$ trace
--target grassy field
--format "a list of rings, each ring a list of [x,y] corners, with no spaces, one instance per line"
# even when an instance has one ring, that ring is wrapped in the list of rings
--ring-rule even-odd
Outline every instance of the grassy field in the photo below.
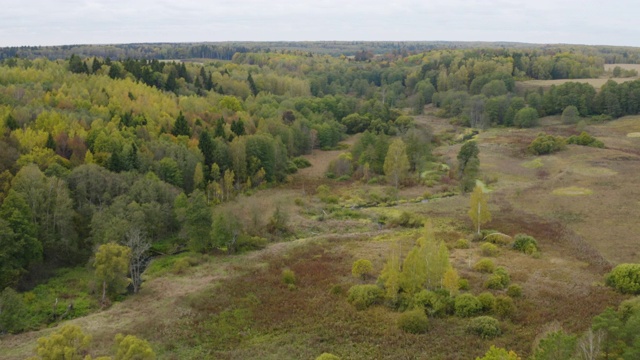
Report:
[[[474,233],[467,215],[469,195],[459,195],[426,201],[408,201],[424,193],[439,193],[444,187],[417,186],[399,191],[401,202],[391,207],[356,208],[350,205],[390,196],[386,186],[324,180],[322,176],[329,162],[343,151],[316,152],[309,157],[314,166],[295,176],[290,186],[265,190],[226,205],[245,222],[265,222],[277,205],[287,213],[292,235],[288,241],[273,243],[263,250],[235,256],[188,256],[190,267],[177,270],[167,258],[153,276],[148,276],[140,294],[134,295],[101,312],[71,321],[93,336],[92,356],[108,353],[116,333],[132,333],[149,340],[161,359],[312,359],[327,351],[346,359],[471,359],[481,355],[493,344],[515,350],[523,358],[530,354],[533,342],[552,324],[559,324],[568,331],[581,332],[589,326],[593,316],[624,298],[603,285],[603,275],[616,263],[638,261],[640,245],[636,240],[640,227],[637,218],[640,194],[636,179],[640,176],[640,138],[628,135],[640,132],[640,117],[629,117],[606,123],[587,126],[586,130],[604,142],[605,150],[571,145],[565,150],[548,156],[530,156],[525,148],[542,129],[490,129],[478,135],[482,177],[498,181],[490,183],[489,204],[493,220],[484,226],[512,236],[524,232],[537,238],[542,252],[537,258],[502,247],[492,260],[509,271],[512,282],[522,286],[524,296],[515,300],[517,311],[511,318],[500,321],[504,335],[488,341],[465,332],[470,319],[456,317],[430,318],[430,331],[422,335],[405,334],[395,326],[400,313],[379,305],[360,312],[347,302],[346,291],[353,285],[363,283],[351,275],[351,264],[360,257],[371,261],[377,276],[396,241],[406,255],[422,230],[383,226],[378,219],[397,217],[402,211],[434,220],[436,236],[448,245],[452,264],[470,283],[470,293],[479,294],[488,275],[473,270],[471,265],[483,257],[479,243],[473,241],[467,250],[454,247],[457,241]],[[43,330],[0,338],[2,359],[22,359],[33,354],[36,338],[50,334],[54,329]],[[417,123],[453,140],[462,130],[430,115],[418,117]],[[557,117],[544,119],[544,131],[565,136],[578,132],[573,125],[562,125]],[[460,145],[451,141],[434,150],[444,163],[454,163]],[[317,184],[328,184],[338,203],[322,202],[315,194]],[[282,270],[290,269],[296,274],[295,288],[282,282]],[[375,276],[363,281],[375,283]],[[496,296],[505,293],[494,289]]]
[[[537,89],[541,87],[546,90],[553,85],[560,85],[569,82],[573,82],[586,83],[592,85],[596,90],[602,87],[607,81],[612,80],[619,83],[636,80],[640,78],[640,76],[623,78],[615,78],[611,77],[611,71],[617,66],[626,70],[633,69],[640,72],[640,64],[604,64],[605,74],[598,78],[580,79],[568,79],[546,80],[535,80],[521,81],[516,83],[516,88],[520,94],[529,89]]]

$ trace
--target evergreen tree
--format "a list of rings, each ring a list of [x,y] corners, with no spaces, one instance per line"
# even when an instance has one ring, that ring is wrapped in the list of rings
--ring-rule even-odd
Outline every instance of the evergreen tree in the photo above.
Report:
[[[171,133],[175,136],[180,136],[182,135],[190,137],[191,136],[191,132],[188,124],[182,112],[181,110],[175,122]]]
[[[56,149],[56,143],[51,133],[48,133],[48,136],[45,144],[45,148],[48,148],[55,151]]]
[[[215,149],[215,146],[212,138],[208,131],[204,130],[200,134],[198,146],[204,157],[204,163],[209,169],[211,166],[215,161],[214,153]]]
[[[255,83],[251,74],[249,72],[247,80],[249,84],[250,89],[253,95],[253,96],[257,96],[259,91]]]
[[[245,135],[245,131],[244,122],[241,120],[234,120],[231,125],[231,130],[236,136],[240,136]]]
[[[216,123],[216,126],[214,132],[214,138],[221,138],[225,139],[225,130],[224,128],[225,122],[223,118],[219,118]]]

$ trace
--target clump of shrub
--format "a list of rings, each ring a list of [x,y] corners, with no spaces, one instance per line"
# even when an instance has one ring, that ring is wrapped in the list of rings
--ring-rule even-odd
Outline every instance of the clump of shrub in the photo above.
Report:
[[[481,303],[483,313],[484,312],[489,312],[493,310],[495,305],[495,301],[496,301],[495,297],[492,293],[488,292],[483,292],[477,296],[478,301]]]
[[[458,288],[461,290],[469,290],[470,286],[469,281],[468,279],[460,278],[458,281]]]
[[[495,265],[493,261],[493,260],[487,258],[483,258],[474,264],[474,270],[484,273],[492,273],[495,269]]]
[[[454,301],[447,290],[442,289],[434,291],[423,290],[414,295],[413,302],[415,306],[423,308],[430,316],[439,317],[455,313],[454,312]]]
[[[500,290],[504,289],[509,285],[510,281],[510,277],[506,269],[502,267],[497,267],[493,273],[485,283],[485,287],[492,289]]]
[[[459,249],[468,249],[470,246],[469,241],[466,239],[460,239],[458,240],[457,240],[454,246],[454,248]]]
[[[341,359],[337,356],[330,353],[323,353],[314,360],[339,360]]]
[[[531,152],[537,155],[541,155],[548,154],[559,151],[565,148],[566,142],[564,138],[560,136],[556,136],[540,133],[531,143],[528,148]]]
[[[576,136],[577,135],[570,136],[567,140],[567,144],[572,144],[600,148],[604,148],[604,143],[587,133],[583,131],[580,135]]]
[[[353,286],[349,289],[347,298],[348,302],[355,306],[359,310],[364,310],[372,305],[381,303],[384,297],[384,293],[382,289],[375,285],[367,284],[365,285],[357,285]]]
[[[416,309],[402,313],[398,319],[397,324],[400,329],[406,332],[414,334],[420,334],[428,332],[429,322],[427,316],[423,309]]]
[[[507,246],[511,244],[512,240],[510,236],[501,233],[495,232],[496,233],[489,234],[484,238],[487,242],[500,246]]]
[[[355,261],[352,266],[352,275],[355,277],[361,278],[363,280],[373,272],[373,267],[371,261],[370,261],[366,259],[360,259],[356,261]]]
[[[251,236],[247,234],[241,234],[237,240],[236,246],[236,250],[241,253],[243,252],[262,249],[266,246],[268,242],[267,239],[257,236]]]
[[[295,286],[296,279],[295,274],[291,269],[284,269],[281,276],[282,282],[290,287]]]
[[[468,294],[463,294],[456,297],[454,302],[455,312],[456,315],[462,317],[468,317],[478,314],[482,309],[482,304],[474,295],[466,293]]]
[[[495,245],[491,243],[487,242],[485,242],[480,247],[482,255],[486,256],[490,256],[493,257],[498,255],[499,251],[498,247]]]
[[[397,217],[389,220],[388,225],[391,227],[421,228],[424,224],[424,218],[421,216],[410,212],[404,211]]]
[[[516,308],[513,299],[507,296],[500,295],[495,298],[494,312],[497,316],[503,319],[511,317],[515,312]]]
[[[533,237],[526,234],[517,234],[514,239],[513,249],[526,253],[524,254],[532,255],[538,252],[539,250],[537,242]]]
[[[319,185],[316,189],[316,194],[321,201],[325,203],[332,204],[336,204],[339,202],[339,198],[335,195],[331,194],[331,189],[326,185]]]
[[[301,169],[309,167],[312,165],[309,160],[303,157],[296,157],[292,159],[292,161],[298,169]]]
[[[613,270],[606,275],[605,280],[606,284],[612,287],[618,291],[625,294],[640,294],[640,264],[625,263],[617,265]]]
[[[495,338],[501,334],[500,324],[498,320],[492,317],[488,316],[481,316],[471,320],[467,328],[468,332],[479,336],[486,339]]]
[[[507,295],[512,298],[518,298],[522,297],[522,288],[520,285],[516,284],[512,284],[508,286],[507,291]]]

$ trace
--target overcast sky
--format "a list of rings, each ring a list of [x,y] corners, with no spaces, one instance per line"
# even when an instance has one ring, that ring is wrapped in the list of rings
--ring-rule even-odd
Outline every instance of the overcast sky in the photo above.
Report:
[[[629,0],[406,0],[399,1],[383,0],[214,0],[208,1],[180,0],[0,0],[0,46],[133,43],[144,42],[257,41],[352,40],[388,40],[509,41],[539,43],[599,44],[640,46],[640,2]]]

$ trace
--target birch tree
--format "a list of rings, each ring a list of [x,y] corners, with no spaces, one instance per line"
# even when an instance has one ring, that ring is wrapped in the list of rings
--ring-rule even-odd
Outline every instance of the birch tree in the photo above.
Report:
[[[491,215],[488,208],[487,201],[486,197],[481,186],[477,185],[471,195],[470,208],[468,213],[474,225],[477,230],[477,234],[480,235],[480,229],[481,225],[490,221],[491,221]]]

